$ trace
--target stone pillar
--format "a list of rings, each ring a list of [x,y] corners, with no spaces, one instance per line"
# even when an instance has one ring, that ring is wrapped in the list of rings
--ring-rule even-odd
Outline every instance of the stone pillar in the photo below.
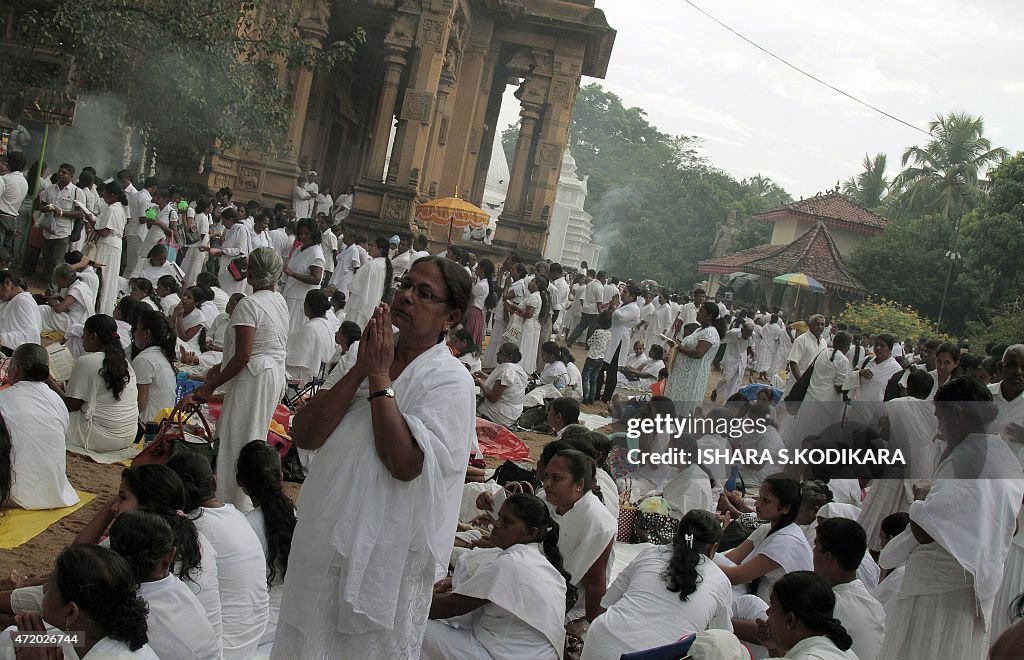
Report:
[[[521,106],[520,115],[520,132],[516,145],[513,162],[510,168],[510,178],[504,208],[503,217],[520,218],[523,211],[526,192],[528,188],[533,168],[532,157],[537,125],[541,117],[542,109],[539,105],[524,102]]]
[[[284,160],[297,165],[305,126],[307,109],[313,78],[313,72],[309,67],[299,65],[295,70],[295,80],[292,92],[291,109],[291,120],[286,135],[287,154]],[[314,0],[314,2],[304,3],[298,26],[300,35],[315,48],[319,50],[328,33],[328,23],[330,16],[330,7],[325,0]]]
[[[378,184],[382,182],[388,151],[390,132],[394,117],[401,77],[407,63],[406,56],[407,50],[399,46],[390,45],[386,47],[384,76],[377,113],[373,125],[373,130],[370,147],[363,176],[367,183]]]

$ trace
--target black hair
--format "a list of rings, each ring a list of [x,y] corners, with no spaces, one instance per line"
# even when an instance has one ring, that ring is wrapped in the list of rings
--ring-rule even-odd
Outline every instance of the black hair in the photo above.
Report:
[[[517,363],[521,361],[522,357],[518,344],[511,342],[506,342],[499,347],[499,351],[505,353],[510,358],[510,362]]]
[[[769,532],[768,536],[795,522],[798,515],[801,502],[801,492],[800,483],[793,477],[783,473],[778,473],[765,478],[762,483],[770,488],[773,494],[779,501],[779,509],[789,504],[789,511],[783,514]]]
[[[121,204],[127,206],[128,202],[127,197],[124,190],[117,181],[112,181],[106,184],[102,184],[99,188],[100,192],[103,192],[112,197]]]
[[[880,525],[880,529],[888,536],[892,538],[906,530],[910,522],[910,517],[908,512],[898,511],[883,518]]]
[[[850,650],[852,639],[838,619],[834,618],[835,597],[831,587],[824,578],[811,571],[794,571],[785,575],[775,583],[772,592],[783,612],[793,614],[809,631],[826,636],[842,651]]]
[[[466,351],[460,355],[468,354],[473,355],[477,355],[480,351],[480,347],[476,345],[474,338],[471,332],[464,328],[460,328],[454,332],[454,338],[466,344]]]
[[[208,460],[197,452],[186,451],[175,453],[165,464],[176,473],[182,481],[185,497],[185,506],[184,511],[190,513],[199,510],[203,503],[214,496],[214,492],[212,483],[214,475]]]
[[[997,409],[993,401],[992,395],[988,388],[980,381],[972,377],[959,377],[951,379],[937,390],[934,399],[936,404],[951,406],[959,406],[964,416],[973,419],[975,424],[985,425],[993,421],[997,415]]]
[[[159,277],[157,281],[158,287],[163,287],[172,293],[178,294],[180,287],[176,278],[171,275],[167,274]]]
[[[664,349],[659,344],[655,344],[650,347],[648,353],[649,357],[654,360],[662,360],[664,357]]]
[[[147,309],[140,312],[133,326],[133,330],[139,327],[150,331],[152,339],[152,345],[158,347],[171,365],[173,371],[174,367],[177,338],[175,333],[164,315],[156,310]],[[133,342],[132,347],[132,358],[136,357],[141,351]]]
[[[840,331],[832,338],[833,350],[832,359],[834,359],[836,350],[840,350],[838,346],[846,346],[848,349],[852,343],[852,336],[847,331]]]
[[[417,260],[413,267],[428,264],[434,264],[439,267],[445,284],[447,296],[447,303],[450,309],[459,311],[462,319],[466,316],[467,307],[469,303],[472,285],[469,275],[463,267],[451,260],[435,256],[427,256]],[[439,342],[444,340],[444,332],[438,338]]]
[[[49,579],[55,585],[62,603],[74,602],[100,630],[103,636],[127,643],[131,651],[137,651],[148,642],[148,604],[138,593],[138,584],[126,560],[114,551],[97,545],[79,544],[69,546],[57,558]]]
[[[488,294],[484,302],[484,310],[491,310],[496,306],[498,299],[498,289],[495,277],[495,265],[490,259],[482,258],[477,262],[477,266],[483,274],[488,286]]]
[[[553,356],[557,359],[560,359],[562,351],[560,346],[556,342],[552,341],[547,341],[542,343],[540,347],[540,352],[545,352]]]
[[[613,444],[608,436],[598,431],[588,431],[586,437],[592,444],[597,454],[595,458],[600,467],[604,467],[602,464],[612,450]]]
[[[0,417],[0,517],[6,512],[9,499],[14,478],[13,471],[12,443],[6,423],[2,417]]]
[[[131,287],[134,287],[143,293],[145,297],[155,304],[157,309],[161,308],[159,298],[156,298],[152,282],[147,278],[141,277],[131,278],[129,282]]]
[[[337,305],[339,309],[344,309],[346,304],[346,296],[343,292],[335,290],[331,293],[330,298],[332,305]]]
[[[390,239],[386,237],[377,237],[374,242],[384,260],[386,270],[381,298],[382,302],[390,302],[394,277],[393,265],[391,261],[388,257],[390,249]]]
[[[709,325],[715,328],[720,337],[724,337],[726,332],[725,324],[723,319],[719,317],[720,311],[716,302],[707,300],[701,305],[701,307],[709,317]]]
[[[542,303],[541,308],[538,312],[537,320],[542,323],[546,322],[551,316],[551,296],[548,290],[549,281],[547,277],[543,275],[538,274],[533,278],[541,297]]]
[[[260,509],[263,515],[265,536],[267,543],[266,561],[267,565],[267,584],[269,589],[278,578],[283,581],[285,577],[296,520],[294,505],[283,490],[283,475],[279,454],[264,440],[252,440],[241,448],[236,464],[236,480],[253,501],[254,506]]]
[[[891,350],[896,342],[896,338],[890,334],[885,333],[881,334],[878,334],[875,338],[876,341],[880,341],[888,346]]]
[[[934,378],[923,368],[921,369],[911,369],[907,382],[907,395],[920,399],[925,399],[930,393],[934,386]]]
[[[58,170],[65,170],[73,176],[76,172],[76,168],[72,165],[67,163],[61,163],[58,168]]]
[[[822,551],[832,554],[840,568],[847,571],[855,571],[862,561],[867,550],[867,537],[864,528],[856,521],[843,518],[830,518],[817,525],[817,540]]]
[[[571,424],[577,424],[580,413],[580,405],[578,401],[571,397],[560,397],[550,401],[547,406],[562,417],[566,425]]]
[[[597,327],[600,329],[610,329],[612,324],[612,313],[608,309],[603,311],[599,312],[597,319]]]
[[[955,363],[959,363],[961,356],[960,348],[955,344],[951,342],[942,342],[935,351],[936,355],[943,353],[948,353],[954,362]]]
[[[104,359],[99,373],[116,400],[120,401],[121,395],[131,379],[131,372],[126,354],[117,335],[118,330],[116,321],[112,317],[102,314],[96,314],[87,319],[84,325],[86,331],[96,334]]]
[[[159,254],[161,254],[166,258],[168,254],[168,250],[166,246],[158,243],[152,247],[149,251],[146,256],[149,259],[151,259]]]
[[[184,581],[194,581],[195,574],[199,572],[202,560],[199,533],[192,520],[177,513],[187,509],[186,497],[184,484],[176,472],[165,465],[148,464],[133,468],[127,468],[122,471],[121,479],[138,501],[140,508],[162,516],[171,528],[177,553],[175,574]]]
[[[212,288],[218,286],[219,282],[216,275],[207,271],[202,271],[197,275],[196,282],[197,286],[205,287],[212,290]]]
[[[309,230],[312,243],[312,245],[316,245],[320,244],[322,237],[321,231],[317,223],[313,220],[309,218],[300,218],[296,225],[296,237],[297,237],[300,229],[305,228]]]
[[[203,303],[214,300],[214,294],[209,288],[200,284],[196,285],[185,289],[193,299],[195,308],[199,308]]]
[[[327,312],[331,307],[329,298],[324,290],[318,289],[310,289],[305,296],[304,304],[308,306],[313,318],[324,317]]]
[[[354,343],[359,341],[361,336],[361,331],[359,327],[355,322],[349,321],[343,321],[339,329],[345,338],[350,346]]]
[[[596,472],[597,466],[595,461],[587,454],[579,450],[570,448],[559,451],[551,458],[561,457],[565,459],[574,482],[583,481],[583,492],[594,492],[596,485]]]
[[[140,313],[145,310],[150,308],[142,302],[128,296],[123,296],[118,302],[116,308],[120,317],[120,320],[130,325],[134,325]]]
[[[555,455],[564,450],[573,448],[568,442],[561,439],[557,439],[550,442],[543,447],[538,461],[547,464]]]
[[[135,510],[120,514],[111,525],[109,530],[110,548],[119,554],[126,560],[138,583],[148,582],[159,564],[174,547],[172,530],[164,518],[158,514],[141,510]]]
[[[722,531],[720,524],[710,512],[698,509],[694,509],[687,512],[678,524],[672,543],[673,554],[661,577],[666,582],[668,591],[678,594],[681,601],[687,601],[689,596],[695,592],[702,580],[697,568],[703,556],[719,541]]]
[[[8,153],[6,157],[9,169],[13,171],[21,171],[25,169],[26,161],[24,154],[18,151],[13,151]]]
[[[558,546],[560,531],[558,523],[554,521],[546,503],[535,495],[526,493],[517,493],[507,498],[501,507],[509,506],[516,517],[522,521],[527,529],[534,528],[538,530],[538,534],[531,542],[541,542],[544,555],[552,566],[562,575],[566,583],[566,612],[573,608],[578,598],[578,590],[572,582],[572,578],[563,566],[563,558]]]

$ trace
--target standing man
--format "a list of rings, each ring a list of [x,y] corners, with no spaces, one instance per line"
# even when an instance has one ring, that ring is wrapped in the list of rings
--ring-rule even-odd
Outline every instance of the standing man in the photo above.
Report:
[[[348,231],[343,234],[342,241],[345,247],[339,252],[330,284],[338,291],[347,297],[349,292],[349,285],[357,269],[360,265],[359,251],[355,241],[354,232]]]
[[[72,165],[65,163],[60,165],[56,182],[44,188],[37,201],[37,210],[45,214],[42,227],[44,242],[42,252],[44,275],[51,291],[57,290],[53,272],[57,265],[63,262],[64,255],[68,250],[70,236],[74,220],[84,218],[84,212],[75,202],[85,205],[87,200],[84,192],[72,183],[75,169]]]
[[[821,351],[826,349],[827,345],[822,336],[825,324],[824,316],[817,314],[811,316],[808,320],[808,332],[801,335],[794,341],[788,355],[789,376],[786,389],[787,393],[791,390],[793,386]]]
[[[590,280],[583,289],[582,309],[580,322],[570,335],[567,341],[568,346],[572,346],[578,337],[586,330],[585,343],[589,338],[594,328],[601,305],[604,301],[604,282],[605,272],[601,271],[596,274],[590,269],[587,273]]]
[[[392,267],[395,282],[401,280],[411,267],[413,262],[413,253],[411,247],[412,239],[411,235],[402,232],[399,236],[397,252],[392,259]]]
[[[0,157],[0,247],[14,248],[13,241],[17,227],[17,220],[21,206],[28,192],[28,184],[23,172],[25,165],[24,155],[20,152],[12,152],[4,157]]]
[[[603,392],[599,398],[607,404],[610,402],[618,381],[618,368],[620,357],[628,350],[628,343],[632,329],[638,324],[640,316],[640,309],[636,302],[637,297],[640,293],[640,289],[635,285],[628,285],[620,295],[621,305],[612,311],[611,337],[604,358],[604,366],[598,376],[597,391]]]
[[[140,256],[141,245],[148,231],[145,215],[153,203],[153,195],[156,191],[158,183],[156,177],[147,177],[144,181],[143,188],[129,197],[128,212],[128,217],[124,234],[124,248],[122,252],[121,272],[123,277],[128,277],[136,266]]]
[[[305,177],[300,175],[296,180],[296,184],[293,189],[292,204],[297,219],[310,218],[313,205],[313,198],[310,194],[307,188],[307,181]]]
[[[673,338],[677,338],[681,329],[692,323],[696,323],[697,309],[705,303],[706,294],[703,289],[698,288],[693,291],[693,301],[687,301],[681,305],[673,329]]]
[[[562,266],[558,263],[552,263],[549,267],[549,276],[551,289],[552,307],[553,311],[552,320],[552,329],[555,335],[560,335],[560,319],[564,320],[565,310],[567,309],[570,290],[570,286],[565,278]]]

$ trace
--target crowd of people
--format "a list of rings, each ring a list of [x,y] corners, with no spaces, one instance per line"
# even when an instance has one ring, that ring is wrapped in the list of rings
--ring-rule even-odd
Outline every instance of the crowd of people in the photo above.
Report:
[[[80,631],[84,637],[65,657],[174,658],[617,658],[696,635],[688,652],[695,659],[1014,658],[1024,642],[1024,533],[1018,533],[1024,487],[1024,345],[973,347],[844,326],[818,315],[788,323],[780,310],[744,310],[700,289],[681,291],[510,254],[500,263],[455,246],[431,255],[426,235],[363,236],[346,227],[353,196],[319,191],[314,171],[297,178],[291,208],[235,203],[229,189],[201,197],[120,171],[104,183],[94,170],[62,164],[33,199],[23,157],[10,153],[0,167],[0,349],[9,356],[0,404],[0,497],[9,508],[56,509],[79,501],[67,476],[66,449],[105,462],[130,458],[180,397],[181,379],[196,380],[192,401],[220,403],[216,460],[192,450],[122,470],[119,490],[57,558],[49,574],[0,593],[0,608],[21,632]],[[478,417],[519,431],[532,411],[551,434],[534,465],[498,482],[479,464]],[[636,442],[580,425],[585,410],[622,418],[689,417],[719,423],[751,419],[753,432],[643,433]],[[899,449],[902,465],[783,465],[787,450]],[[285,495],[282,454],[266,440],[281,401],[298,402],[290,426],[303,483],[295,504]],[[634,464],[622,458],[630,448],[646,453],[744,450],[740,458],[705,464]],[[75,361],[65,382],[50,374],[54,353],[43,344],[60,345]],[[39,260],[48,290],[34,296],[20,275],[32,275]],[[0,635],[0,656],[12,657],[11,637]]]

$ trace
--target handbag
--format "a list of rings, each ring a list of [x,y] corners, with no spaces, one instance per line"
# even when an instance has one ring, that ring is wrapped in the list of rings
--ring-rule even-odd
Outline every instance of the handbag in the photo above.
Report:
[[[520,463],[506,459],[495,471],[491,478],[494,481],[499,485],[504,486],[507,484],[517,482],[527,482],[534,486],[534,491],[539,490],[540,484],[536,474],[536,470],[530,467],[528,463]]]
[[[514,315],[503,334],[502,339],[506,342],[510,342],[519,345],[523,334],[524,320],[518,315]]]
[[[185,398],[177,403],[169,417],[161,422],[156,439],[142,450],[132,461],[132,467],[148,464],[164,464],[176,453],[183,451],[193,451],[201,454],[213,464],[217,454],[218,442],[214,439],[212,430],[199,405],[192,398]]]
[[[229,262],[228,271],[234,281],[242,281],[247,279],[247,273],[248,257],[243,255],[234,258]]]
[[[635,525],[637,541],[641,543],[651,543],[657,545],[665,545],[673,542],[678,525],[678,521],[666,514],[647,512],[638,509]]]
[[[823,349],[812,361],[807,370],[801,375],[785,398],[786,402],[800,402],[804,400],[808,389],[813,372],[814,366],[818,358],[824,352],[829,349]]]

